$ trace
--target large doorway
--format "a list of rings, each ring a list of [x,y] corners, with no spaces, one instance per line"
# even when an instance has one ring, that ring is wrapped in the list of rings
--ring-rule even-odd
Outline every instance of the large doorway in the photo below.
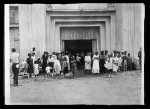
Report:
[[[91,52],[92,52],[92,40],[66,40],[65,39],[64,44],[65,51],[68,51],[72,53],[73,54],[84,52],[84,53]]]

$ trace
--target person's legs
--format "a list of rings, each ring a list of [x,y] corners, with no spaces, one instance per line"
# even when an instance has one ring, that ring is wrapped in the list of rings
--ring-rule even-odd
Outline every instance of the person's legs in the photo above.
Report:
[[[14,85],[18,85],[18,80],[19,68],[16,68],[16,64],[14,64],[12,65],[12,69],[14,76],[13,81]]]
[[[141,59],[139,59],[140,71],[141,69]]]

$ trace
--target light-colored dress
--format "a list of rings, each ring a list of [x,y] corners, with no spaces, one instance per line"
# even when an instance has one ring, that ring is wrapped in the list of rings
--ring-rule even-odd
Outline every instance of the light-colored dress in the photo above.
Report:
[[[100,68],[99,67],[99,55],[94,55],[93,58],[93,62],[92,73],[99,73]]]
[[[50,74],[50,66],[47,66],[46,69],[45,69],[47,74]]]
[[[118,58],[116,57],[114,58],[113,59],[113,71],[117,72],[118,68],[119,68],[118,65]]]
[[[39,64],[34,64],[34,73],[35,75],[39,74],[38,65]]]
[[[68,66],[68,70],[70,70],[70,63],[68,55],[65,55],[65,56],[67,59]]]
[[[84,58],[85,64],[85,70],[88,69],[86,70],[91,70],[91,57],[89,56],[85,56],[85,60]]]
[[[56,74],[60,74],[61,68],[60,61],[59,60],[55,60],[54,63],[54,67]]]

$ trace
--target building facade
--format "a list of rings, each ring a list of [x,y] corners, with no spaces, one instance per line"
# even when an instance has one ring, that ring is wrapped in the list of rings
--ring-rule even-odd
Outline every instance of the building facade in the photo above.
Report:
[[[91,52],[107,50],[110,54],[114,50],[122,51],[126,51],[131,54],[132,57],[137,57],[138,52],[142,44],[142,29],[145,27],[142,27],[142,4],[131,4],[133,3],[128,4],[110,3],[86,3],[82,4],[21,4],[15,5],[10,6],[10,44],[11,48],[15,47],[20,54],[21,59],[26,59],[27,55],[32,49],[34,47],[36,48],[38,56],[41,56],[45,50],[51,53],[54,52],[60,52],[66,50],[70,50],[91,51]]]

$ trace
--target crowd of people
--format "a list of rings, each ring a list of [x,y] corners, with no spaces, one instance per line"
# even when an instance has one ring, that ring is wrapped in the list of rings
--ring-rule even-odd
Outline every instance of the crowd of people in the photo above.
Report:
[[[61,76],[62,75],[72,74],[73,77],[80,69],[84,68],[85,73],[97,74],[102,73],[107,73],[108,75],[108,77],[113,77],[112,74],[113,72],[126,71],[130,71],[134,69],[134,68],[131,56],[130,58],[130,53],[127,53],[127,51],[122,52],[116,51],[114,50],[112,54],[108,54],[108,51],[106,50],[101,52],[100,54],[97,52],[94,53],[88,52],[84,55],[83,53],[79,53],[73,54],[67,51],[64,51],[60,53],[55,52],[51,53],[51,54],[46,51],[45,50],[41,58],[36,56],[35,48],[34,47],[30,53],[28,53],[28,58],[22,62],[19,62],[19,54],[16,53],[16,49],[14,47],[12,50],[13,54],[11,55],[12,69],[12,70],[14,74],[14,84],[17,85],[18,83],[18,78],[17,76],[21,70],[26,72],[29,74],[29,78],[30,78],[34,75],[36,81],[38,75],[43,74],[48,76],[57,77]],[[139,58],[139,62],[141,66],[141,52],[138,53]],[[14,66],[18,65],[17,66],[17,67]]]

